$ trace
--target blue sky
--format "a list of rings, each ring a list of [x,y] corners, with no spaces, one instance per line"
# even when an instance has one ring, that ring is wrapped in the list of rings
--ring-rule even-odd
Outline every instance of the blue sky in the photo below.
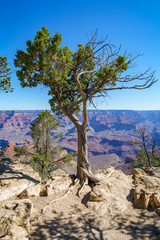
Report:
[[[108,40],[117,45],[121,44],[123,48],[130,52],[140,51],[144,55],[138,60],[140,70],[144,70],[151,66],[153,70],[156,70],[156,79],[160,78],[160,1],[116,0],[109,1],[101,0],[69,1],[39,0],[14,0],[16,1],[7,0],[5,1],[0,1],[0,14],[1,18],[0,25],[0,55],[7,56],[11,66],[12,72],[12,85],[14,88],[14,92],[8,94],[0,92],[0,110],[21,110],[44,109],[51,109],[48,103],[49,97],[46,90],[42,87],[34,88],[30,89],[21,87],[15,73],[16,69],[14,68],[13,61],[17,49],[25,50],[26,40],[33,40],[37,31],[46,25],[52,35],[58,32],[62,34],[63,40],[63,45],[68,45],[71,49],[75,50],[78,43],[84,43],[87,39],[87,34],[89,35],[97,29],[100,38],[108,35]],[[160,81],[149,89],[141,91],[133,90],[128,90],[110,92],[106,102],[101,99],[97,102],[97,109],[124,109],[147,110],[160,110]]]

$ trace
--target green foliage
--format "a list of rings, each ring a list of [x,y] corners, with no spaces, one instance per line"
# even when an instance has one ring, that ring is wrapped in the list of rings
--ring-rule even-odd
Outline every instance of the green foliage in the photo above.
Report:
[[[131,145],[142,145],[142,143],[135,138],[131,139]]]
[[[19,157],[23,155],[26,155],[27,153],[27,147],[25,146],[20,147],[16,146],[18,147],[14,147],[14,151],[15,151],[14,157]]]
[[[131,162],[131,166],[132,168],[137,167],[144,169],[147,167],[148,167],[148,163],[146,155],[144,149],[140,149],[142,150],[139,150],[137,158],[137,161],[136,161],[132,163]]]
[[[61,159],[60,156],[62,153],[62,146],[60,145],[53,145],[52,142],[54,140],[59,140],[59,134],[55,134],[54,132],[59,124],[59,122],[56,122],[55,119],[50,112],[46,110],[46,111],[40,113],[38,117],[34,123],[32,123],[30,128],[31,130],[31,136],[34,141],[35,154],[34,155],[32,159],[32,165],[35,171],[37,171],[43,180],[51,171],[52,171],[60,167],[60,163],[64,162],[65,163],[70,163],[70,161],[74,158],[69,154]]]
[[[0,149],[0,155],[1,157],[4,153],[4,150],[2,149]]]
[[[76,152],[70,152],[72,153],[68,153],[63,159],[63,162],[67,164],[68,166],[72,166],[73,164],[71,162],[74,158],[75,160],[76,154],[77,156]]]
[[[59,168],[59,166],[54,167],[54,166],[51,165],[51,163],[53,160],[52,158],[52,160],[48,158],[46,159],[44,155],[41,155],[37,153],[37,155],[36,153],[32,159],[32,165],[34,170],[38,172],[42,180],[43,180],[47,177],[49,173]]]
[[[4,153],[7,149],[7,146],[6,145],[3,149]]]
[[[56,129],[59,124],[59,122],[54,121],[56,120],[48,110],[41,112],[35,122],[32,123],[30,128],[31,132],[31,136],[34,141],[34,143],[35,151],[40,154],[45,155],[46,159],[51,152],[51,139],[57,138],[60,136],[56,135],[52,136],[53,131]]]
[[[142,147],[139,151],[137,157],[137,161],[131,163],[130,167],[133,168],[138,167],[144,169],[147,167],[150,167],[150,165],[154,167],[160,167],[160,156],[155,156],[155,151],[156,151],[155,147],[155,143],[156,141],[154,139],[152,144],[146,141],[148,140],[147,137],[146,131],[143,127],[143,129],[139,129],[138,133],[139,132],[142,138],[142,142],[134,138],[135,139],[131,139],[131,144],[133,145],[142,146]]]
[[[7,59],[8,58],[0,56],[0,91],[7,92],[5,93],[10,92],[14,91],[13,90],[13,88],[11,88],[11,84],[10,79],[11,81],[10,73],[11,75],[10,68],[8,68],[8,64]]]
[[[149,167],[148,164],[147,156],[146,155],[144,149],[140,149],[142,150],[139,150],[137,158],[137,161],[136,161],[132,163],[131,162],[131,167],[134,168],[136,167],[144,169],[148,167]],[[152,166],[155,167],[160,167],[160,157],[156,157],[151,154],[149,154],[149,155],[151,162]]]
[[[56,170],[56,169],[61,167],[62,163],[66,164],[71,165],[71,159],[72,161],[75,157],[75,153],[71,153],[61,157],[62,151],[62,146],[60,145],[53,145],[53,141],[56,140],[57,143],[60,139],[60,135],[62,134],[58,134],[54,133],[54,132],[59,124],[49,111],[48,112],[47,110],[40,113],[35,121],[36,122],[31,123],[31,127],[30,128],[31,132],[31,136],[34,142],[34,154],[29,153],[26,146],[20,147],[15,147],[14,149],[15,153],[15,157],[27,156],[32,155],[32,160],[29,161],[21,161],[22,164],[29,164],[30,161],[32,166],[34,170],[38,172],[42,180],[46,178],[51,171]]]
[[[110,81],[107,81],[106,85],[109,86],[116,86],[116,82],[118,79],[118,75],[119,73],[123,73],[123,71],[126,71],[128,67],[128,62],[127,64],[126,59],[124,56],[120,56],[114,60],[111,65],[106,66],[102,69],[99,69],[96,73],[97,79],[95,79],[95,83],[96,87],[99,87],[99,83],[100,84],[104,85],[103,84],[106,79],[110,79]]]
[[[105,41],[97,41],[97,37],[96,32],[91,38],[88,43],[84,45],[81,43],[77,45],[77,49],[73,51],[67,46],[61,45],[62,38],[61,34],[57,33],[52,37],[45,26],[37,32],[34,40],[26,43],[26,51],[22,51],[18,50],[14,60],[15,65],[18,69],[16,73],[22,87],[35,87],[39,85],[47,87],[49,95],[51,96],[50,103],[52,111],[61,117],[65,115],[69,118],[77,129],[78,136],[78,156],[77,163],[79,167],[78,173],[80,178],[84,178],[85,174],[81,174],[80,165],[83,162],[88,162],[87,153],[87,145],[85,139],[87,132],[86,125],[88,121],[87,112],[87,101],[94,106],[94,97],[105,97],[110,90],[125,89],[144,89],[149,87],[155,83],[154,73],[150,73],[149,70],[139,73],[131,72],[130,68],[134,67],[134,61],[140,55],[134,56],[131,54],[121,54],[121,50],[113,45]],[[39,127],[36,134],[31,133],[33,138],[35,139],[35,146],[38,156],[39,162],[44,162],[40,158],[41,154],[45,154],[45,159],[48,159],[51,151],[49,144],[47,146],[48,151],[46,151],[39,138],[41,135],[41,131]],[[83,117],[82,122],[78,119],[78,115],[83,107]],[[129,69],[129,73],[126,74],[127,69]],[[48,143],[51,143],[48,137]],[[89,165],[85,164],[87,169]]]
[[[160,157],[154,157],[150,156],[152,157],[151,161],[152,161],[154,167],[160,167]]]
[[[81,74],[78,79],[82,89],[88,96],[88,100],[94,97],[99,92],[103,92],[102,87],[107,86],[115,86],[119,75],[128,69],[128,63],[125,56],[117,56],[115,53],[114,59],[104,66],[103,67],[97,64],[97,56],[95,56],[94,50],[91,45],[87,44],[84,46],[82,43],[78,45],[77,49],[74,53],[68,46],[61,47],[62,35],[58,33],[51,37],[45,25],[41,30],[38,31],[34,40],[26,42],[27,46],[26,52],[18,50],[14,62],[16,67],[18,67],[17,76],[21,83],[22,87],[35,87],[39,84],[49,87],[49,94],[52,97],[50,103],[53,111],[59,115],[64,113],[61,108],[59,102],[61,102],[61,106],[65,106],[67,110],[72,104],[72,112],[78,113],[81,108],[81,104],[82,94],[77,84],[77,75],[81,72],[85,72],[85,74]]]

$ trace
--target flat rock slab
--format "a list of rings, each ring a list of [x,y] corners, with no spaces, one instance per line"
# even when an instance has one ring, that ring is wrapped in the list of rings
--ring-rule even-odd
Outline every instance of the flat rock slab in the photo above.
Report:
[[[6,158],[7,159],[2,159],[0,162],[0,201],[3,201],[9,198],[19,194],[26,188],[31,186],[38,182],[39,182],[40,178],[38,174],[28,165],[21,164],[16,161]]]

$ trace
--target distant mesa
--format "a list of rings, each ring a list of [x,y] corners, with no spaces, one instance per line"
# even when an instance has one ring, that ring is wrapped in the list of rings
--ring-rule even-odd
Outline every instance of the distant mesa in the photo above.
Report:
[[[96,157],[109,156],[113,154],[119,158],[122,164],[128,164],[134,160],[137,149],[130,145],[130,140],[134,137],[138,137],[136,130],[137,126],[142,125],[147,125],[148,130],[153,132],[153,136],[160,144],[160,111],[143,111],[121,110],[88,110],[88,126],[90,130],[88,133],[88,148],[89,156],[91,163],[95,156]],[[0,147],[3,148],[10,143],[14,142],[18,145],[23,145],[31,141],[30,130],[30,124],[34,122],[40,112],[39,110],[31,111],[0,111]],[[62,133],[62,138],[60,144],[69,152],[77,150],[77,136],[76,129],[68,118],[64,117],[59,121],[61,122],[58,128],[58,132]],[[98,167],[98,160],[94,165],[96,170]],[[105,161],[109,161],[107,157]],[[130,156],[134,156],[133,158]]]

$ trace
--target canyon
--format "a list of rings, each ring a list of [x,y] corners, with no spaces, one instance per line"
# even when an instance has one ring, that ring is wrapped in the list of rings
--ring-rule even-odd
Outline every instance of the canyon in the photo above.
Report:
[[[97,170],[99,168],[105,168],[111,166],[118,166],[121,170],[125,165],[126,172],[131,162],[135,160],[137,152],[139,148],[131,146],[131,138],[140,138],[136,130],[140,127],[146,126],[149,134],[152,134],[153,138],[156,139],[159,145],[160,139],[160,111],[144,111],[122,110],[88,110],[88,126],[90,130],[88,133],[88,151],[89,159],[92,165],[93,170]],[[41,110],[23,111],[14,110],[12,111],[0,111],[0,147],[3,148],[14,141],[18,147],[32,142],[30,134],[30,123],[34,122]],[[56,117],[60,122],[57,132],[61,133],[62,137],[60,143],[63,147],[63,148],[69,152],[77,150],[77,137],[76,130],[70,120],[66,117],[59,119]],[[83,118],[80,114],[80,120]]]

